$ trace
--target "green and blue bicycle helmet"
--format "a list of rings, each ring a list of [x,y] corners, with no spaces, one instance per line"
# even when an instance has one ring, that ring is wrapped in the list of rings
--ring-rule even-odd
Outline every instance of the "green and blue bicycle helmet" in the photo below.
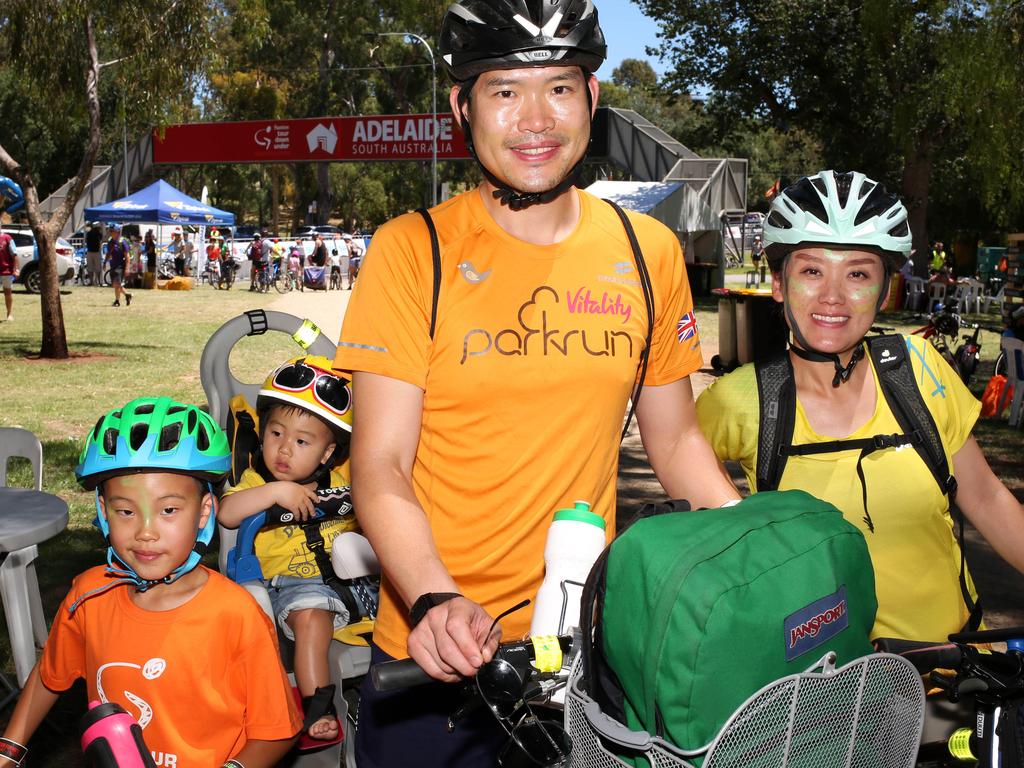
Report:
[[[558,184],[546,191],[528,193],[513,189],[482,164],[475,153],[471,129],[460,108],[467,103],[474,80],[484,72],[529,67],[557,67],[580,66],[586,78],[597,70],[606,58],[607,48],[598,20],[597,10],[592,0],[457,0],[448,7],[443,20],[439,43],[440,57],[450,78],[461,86],[459,93],[460,107],[458,118],[469,149],[485,177],[495,188],[494,196],[511,209],[518,210],[534,204],[550,202],[574,185],[583,165],[585,153]],[[586,92],[589,104],[590,92],[587,88]]]
[[[94,521],[108,543],[108,570],[119,578],[118,583],[133,583],[141,592],[158,583],[170,583],[196,567],[213,537],[216,526],[215,511],[198,534],[196,544],[188,559],[164,579],[153,581],[143,579],[119,559],[109,543],[109,526],[100,508],[100,486],[105,480],[117,476],[146,472],[168,472],[188,475],[206,483],[212,495],[212,483],[222,478],[230,469],[230,448],[225,433],[208,414],[193,405],[182,404],[168,397],[136,399],[102,416],[90,433],[75,471],[79,483],[87,490],[96,490],[97,517]]]
[[[903,267],[910,255],[912,239],[906,209],[897,196],[886,191],[883,185],[858,172],[843,173],[827,170],[800,180],[784,189],[773,201],[762,230],[765,255],[772,272],[780,276],[784,292],[786,285],[785,262],[790,253],[802,248],[848,249],[875,253],[880,257],[884,270],[883,286],[887,286],[890,275]],[[864,356],[863,345],[857,345],[847,365],[842,364],[837,354],[814,349],[802,333],[789,305],[785,302],[784,309],[791,332],[798,343],[789,347],[798,356],[814,362],[832,362],[835,368],[833,387],[848,381],[856,363]],[[881,290],[876,310],[881,308],[887,292]]]

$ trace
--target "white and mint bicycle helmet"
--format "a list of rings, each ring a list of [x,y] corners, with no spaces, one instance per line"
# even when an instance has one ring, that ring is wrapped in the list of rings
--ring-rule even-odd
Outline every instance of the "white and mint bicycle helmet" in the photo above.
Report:
[[[786,289],[785,262],[790,253],[798,249],[815,247],[866,251],[878,254],[884,268],[883,287],[888,285],[890,275],[903,267],[909,257],[912,242],[907,210],[896,195],[887,192],[884,186],[859,172],[841,173],[829,170],[800,180],[784,189],[773,201],[762,231],[765,254],[770,268],[781,279],[784,294]],[[849,380],[856,364],[864,355],[864,345],[858,343],[845,366],[837,354],[815,349],[808,343],[788,303],[784,302],[784,311],[795,343],[790,345],[790,351],[808,361],[831,363],[835,369],[833,388]],[[888,292],[881,290],[876,311],[881,308]]]
[[[888,273],[898,271],[907,261],[912,246],[907,211],[896,195],[887,192],[883,185],[858,172],[841,173],[829,170],[801,179],[785,189],[773,200],[769,214],[763,226],[764,247],[770,268],[775,272],[780,271],[788,254],[800,247],[848,248],[878,253]]]

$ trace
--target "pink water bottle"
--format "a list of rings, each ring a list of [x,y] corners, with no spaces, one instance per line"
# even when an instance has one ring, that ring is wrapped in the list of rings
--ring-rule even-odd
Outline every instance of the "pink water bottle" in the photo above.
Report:
[[[112,702],[103,703],[92,701],[89,709],[80,722],[81,745],[87,764],[93,768],[156,768],[155,763],[143,740],[141,727],[119,704]]]

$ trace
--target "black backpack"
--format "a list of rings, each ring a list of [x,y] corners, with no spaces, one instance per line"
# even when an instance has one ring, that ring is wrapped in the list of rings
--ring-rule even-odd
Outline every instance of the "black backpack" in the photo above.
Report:
[[[796,410],[796,387],[789,353],[785,352],[768,360],[755,363],[760,409],[756,478],[757,492],[777,489],[789,456],[821,454],[860,449],[856,470],[861,483],[866,525],[873,532],[874,527],[868,512],[867,489],[862,467],[862,460],[874,451],[907,445],[913,446],[932,474],[943,494],[947,496],[959,522],[959,542],[961,554],[960,585],[970,616],[969,627],[975,630],[980,624],[982,613],[981,602],[971,597],[966,581],[964,523],[962,515],[953,504],[958,484],[951,473],[938,429],[917,386],[904,339],[900,335],[890,334],[865,338],[868,354],[873,362],[885,400],[901,428],[903,433],[801,445],[792,445]]]

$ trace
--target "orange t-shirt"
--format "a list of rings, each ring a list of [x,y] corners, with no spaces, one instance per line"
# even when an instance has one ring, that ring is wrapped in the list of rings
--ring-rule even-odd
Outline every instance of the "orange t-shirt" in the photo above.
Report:
[[[208,570],[208,580],[197,595],[175,610],[157,612],[141,609],[130,600],[130,586],[118,586],[83,601],[70,616],[67,608],[81,596],[111,582],[100,565],[77,576],[56,617],[38,667],[43,685],[56,692],[68,689],[78,677],[86,680],[90,700],[117,702],[140,723],[144,739],[157,764],[182,768],[209,768],[219,766],[242,749],[248,740],[279,740],[293,737],[303,724],[278,655],[276,633],[269,619],[245,590],[219,574]]]
[[[422,217],[411,213],[389,222],[374,235],[345,318],[335,364],[338,369],[370,372],[412,383],[424,390],[422,426],[413,472],[414,491],[427,516],[442,560],[463,593],[495,615],[537,592],[544,572],[543,551],[553,511],[584,499],[606,520],[609,539],[614,529],[619,436],[648,324],[642,289],[624,228],[611,206],[580,190],[581,216],[576,229],[560,243],[536,246],[509,235],[489,216],[476,189],[446,202],[432,211],[441,247],[441,282],[434,339],[429,336],[433,275],[430,242]],[[630,213],[653,285],[655,326],[645,384],[658,385],[680,380],[699,368],[702,361],[682,253],[676,236],[650,217]],[[385,579],[374,639],[389,655],[405,656],[409,628],[405,607]],[[506,639],[527,633],[531,611],[522,609],[502,622]]]

